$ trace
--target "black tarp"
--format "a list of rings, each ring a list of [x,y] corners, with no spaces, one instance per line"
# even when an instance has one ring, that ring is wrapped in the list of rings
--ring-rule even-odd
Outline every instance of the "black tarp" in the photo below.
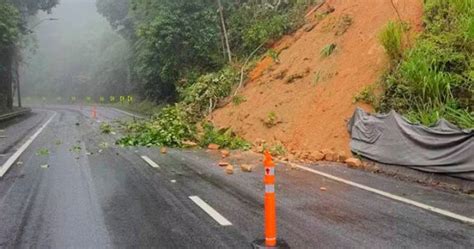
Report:
[[[369,159],[386,164],[405,166],[427,172],[438,173],[442,173],[471,180],[474,181],[474,131],[471,129],[467,130],[463,130],[443,119],[439,121],[434,125],[430,127],[411,123],[403,117],[394,111],[387,114],[379,114],[371,115],[358,108],[351,119],[348,124],[349,133],[351,134],[351,148],[353,152]]]

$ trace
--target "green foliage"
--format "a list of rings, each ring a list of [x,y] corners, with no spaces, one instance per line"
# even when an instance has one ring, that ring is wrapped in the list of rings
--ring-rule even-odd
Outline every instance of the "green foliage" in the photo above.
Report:
[[[219,46],[220,42],[218,20],[214,9],[202,1],[175,1],[162,4],[151,19],[140,24],[137,33],[138,35],[135,71],[145,83],[147,97],[151,97],[155,99],[163,98],[174,99],[176,82],[188,72],[196,69],[205,71],[216,67],[221,61]]]
[[[210,144],[218,144],[221,148],[238,149],[242,149],[247,150],[251,148],[251,144],[234,134],[230,128],[220,129],[216,129],[211,123],[207,122],[203,124],[203,128],[204,132],[199,142],[200,146],[205,147]]]
[[[389,21],[389,22],[380,34],[379,36],[379,40],[382,45],[387,53],[391,60],[397,61],[401,59],[403,55],[403,41],[404,29],[402,24],[398,22]]]
[[[196,129],[195,125],[191,123],[188,117],[189,116],[179,104],[174,106],[169,106],[162,109],[160,113],[148,121],[138,121],[126,124],[125,130],[129,134],[117,142],[117,143],[124,146],[151,146],[155,145],[160,146],[171,146],[180,147],[184,140],[195,140]]]
[[[283,156],[287,154],[287,151],[285,147],[280,142],[269,147],[268,149],[271,155],[276,156]]]
[[[233,87],[239,80],[239,72],[231,67],[227,67],[218,72],[206,74],[199,77],[195,82],[191,82],[186,86],[179,90],[181,103],[185,105],[188,112],[193,114],[194,118],[198,119],[207,114],[214,109],[220,99],[226,97],[230,94]]]
[[[17,10],[14,6],[7,3],[0,2],[0,50],[1,50],[14,45],[19,38],[20,32],[19,30],[20,20],[19,14]]]
[[[320,53],[322,57],[328,57],[333,53],[337,46],[335,45],[337,44],[332,43],[330,44],[329,44],[324,47],[323,48]]]
[[[354,102],[361,102],[366,103],[371,105],[376,106],[377,100],[377,98],[375,94],[375,85],[371,85],[366,87],[354,97]]]
[[[279,53],[273,49],[269,49],[267,53],[268,53],[268,54],[272,59],[275,63],[280,63],[279,57]]]
[[[270,43],[283,35],[295,30],[304,23],[304,14],[307,7],[316,1],[288,1],[282,4],[277,8],[269,8],[268,3],[253,1],[247,1],[239,5],[235,4],[232,8],[228,19],[229,35],[232,48],[240,54],[248,54],[263,43]]]
[[[268,128],[271,128],[277,125],[278,123],[278,118],[275,112],[271,112],[267,114],[267,118],[263,121],[264,125]]]
[[[232,103],[236,106],[240,105],[241,103],[246,102],[246,98],[245,97],[240,95],[237,95],[232,98]]]
[[[100,129],[103,134],[110,134],[112,131],[112,126],[110,124],[106,123],[103,123],[100,125]]]
[[[474,68],[474,40],[470,33],[474,11],[474,5],[471,1],[457,0],[451,1],[429,0],[425,7],[425,17],[426,29],[413,48],[405,54],[404,60],[394,65],[392,71],[387,74],[384,80],[385,92],[380,102],[380,111],[386,111],[394,109],[406,115],[412,121],[430,125],[440,118],[444,118],[462,127],[473,128],[474,84],[473,72]]]
[[[36,154],[38,156],[47,156],[51,153],[50,152],[47,148],[42,148],[38,150]]]
[[[264,42],[268,42],[278,38],[287,32],[290,28],[289,23],[288,16],[284,15],[275,15],[266,19],[256,22],[247,29],[243,34],[243,41],[244,46],[249,50],[254,49]]]

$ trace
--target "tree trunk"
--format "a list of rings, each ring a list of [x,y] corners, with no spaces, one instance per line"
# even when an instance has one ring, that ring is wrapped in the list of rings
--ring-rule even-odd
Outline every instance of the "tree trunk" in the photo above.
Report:
[[[12,85],[13,81],[12,76],[12,61],[13,49],[7,48],[0,51],[0,110],[6,111],[7,110],[12,110],[13,106]]]
[[[217,0],[218,5],[220,14],[221,24],[222,29],[224,37],[228,55],[229,63],[232,63],[232,57],[229,42],[227,31],[226,27],[225,22],[223,11],[223,6],[222,8],[221,0]]]

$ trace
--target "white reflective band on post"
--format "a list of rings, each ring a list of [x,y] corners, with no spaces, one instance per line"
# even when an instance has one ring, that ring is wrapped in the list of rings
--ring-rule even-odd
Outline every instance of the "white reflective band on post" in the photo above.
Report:
[[[275,241],[277,239],[275,238],[266,238],[266,240]]]
[[[274,184],[269,184],[265,185],[265,192],[268,193],[274,193],[275,191],[275,189]]]
[[[275,168],[273,167],[266,167],[265,170],[265,174],[268,175],[274,175],[275,173]]]

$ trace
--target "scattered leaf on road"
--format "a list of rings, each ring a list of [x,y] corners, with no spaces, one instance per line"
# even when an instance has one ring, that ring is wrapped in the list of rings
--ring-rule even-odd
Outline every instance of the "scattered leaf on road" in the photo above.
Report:
[[[45,148],[42,148],[38,150],[36,154],[38,156],[48,156],[50,154],[49,150]]]

